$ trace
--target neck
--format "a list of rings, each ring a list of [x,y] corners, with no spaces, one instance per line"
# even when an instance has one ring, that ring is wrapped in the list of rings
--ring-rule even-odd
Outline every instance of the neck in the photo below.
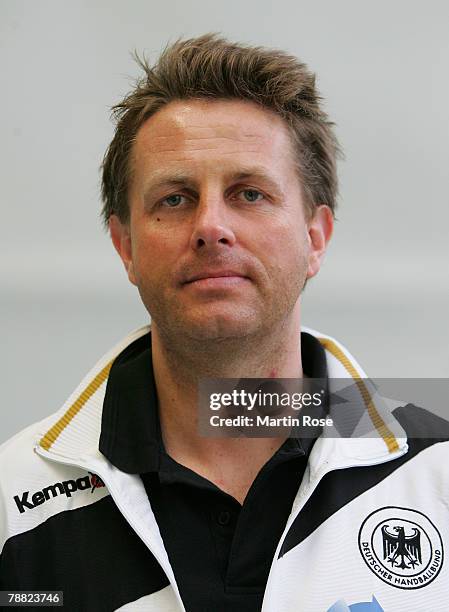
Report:
[[[159,403],[159,411],[163,439],[167,452],[175,459],[187,466],[213,464],[219,456],[222,464],[225,456],[240,457],[250,461],[251,457],[258,456],[262,466],[286,438],[206,438],[198,436],[197,427],[198,422],[197,389],[200,378],[302,378],[302,368],[300,342],[299,302],[289,317],[272,330],[251,338],[232,338],[196,341],[191,338],[170,338],[160,332],[156,324],[152,323],[152,351],[154,375]]]

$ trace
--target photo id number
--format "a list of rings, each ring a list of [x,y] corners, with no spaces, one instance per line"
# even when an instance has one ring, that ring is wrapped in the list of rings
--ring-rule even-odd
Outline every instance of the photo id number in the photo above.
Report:
[[[0,591],[0,606],[5,607],[15,607],[38,606],[46,607],[55,606],[63,606],[63,591]]]

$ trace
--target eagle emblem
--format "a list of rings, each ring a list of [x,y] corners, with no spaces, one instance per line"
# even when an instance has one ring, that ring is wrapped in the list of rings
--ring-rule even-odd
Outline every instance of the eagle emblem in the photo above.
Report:
[[[382,525],[383,549],[383,559],[388,561],[392,567],[407,569],[413,568],[422,563],[420,538],[421,534],[419,528],[413,528],[411,534],[406,534],[404,526],[396,526],[392,528],[396,533],[389,532],[389,525]]]
[[[419,589],[426,586],[436,579],[444,563],[444,549],[441,535],[437,527],[430,517],[418,510],[397,506],[386,506],[377,509],[370,513],[363,521],[360,527],[358,537],[359,551],[368,568],[383,582],[399,589]]]

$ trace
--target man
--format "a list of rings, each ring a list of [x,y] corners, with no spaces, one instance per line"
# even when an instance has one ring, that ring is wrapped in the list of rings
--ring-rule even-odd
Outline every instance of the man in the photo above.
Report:
[[[151,326],[133,332],[97,363],[59,412],[19,434],[1,447],[2,513],[0,587],[5,590],[62,590],[67,610],[127,610],[213,612],[262,610],[266,612],[340,610],[358,602],[377,610],[446,610],[448,592],[444,548],[448,533],[446,474],[431,468],[444,460],[446,431],[408,445],[405,432],[395,418],[387,421],[364,393],[364,372],[342,345],[326,335],[301,328],[301,295],[307,280],[318,273],[332,230],[337,191],[336,164],[338,145],[306,65],[282,52],[233,44],[212,34],[167,47],[154,67],[141,62],[146,75],[116,109],[117,128],[103,164],[103,214],[116,249],[151,318]],[[360,439],[274,437],[242,438],[201,437],[198,432],[198,385],[206,378],[304,378],[352,379],[377,435]],[[393,412],[403,424],[420,410],[398,406]]]

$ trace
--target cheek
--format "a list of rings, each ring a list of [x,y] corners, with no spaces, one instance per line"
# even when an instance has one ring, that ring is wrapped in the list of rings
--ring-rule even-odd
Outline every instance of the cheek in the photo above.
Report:
[[[259,245],[258,250],[268,269],[271,269],[281,276],[285,276],[289,273],[297,274],[298,270],[303,268],[308,258],[309,248],[308,236],[304,228],[292,223],[278,227],[271,227],[262,238]]]
[[[162,286],[170,283],[170,279],[182,254],[182,247],[183,243],[179,235],[174,232],[168,233],[164,231],[155,231],[153,228],[152,231],[141,232],[137,237],[133,243],[133,263],[137,282],[143,285],[159,287],[162,291]]]
[[[161,253],[161,247],[156,239],[152,237],[145,237],[135,241],[133,244],[133,265],[138,283],[153,278],[157,279],[161,272],[160,269],[164,261],[164,258]]]

